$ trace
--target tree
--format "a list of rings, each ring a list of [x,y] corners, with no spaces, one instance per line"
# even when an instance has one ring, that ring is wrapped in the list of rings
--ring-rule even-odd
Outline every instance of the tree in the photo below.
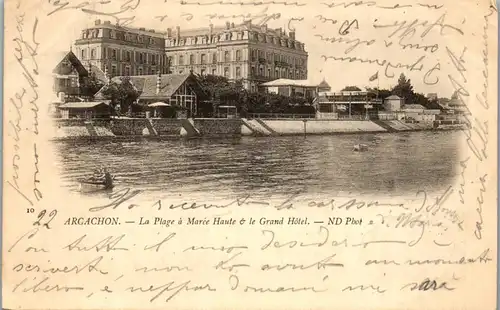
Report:
[[[414,99],[414,94],[413,87],[411,84],[411,80],[406,78],[406,77],[402,72],[398,80],[398,84],[392,89],[392,94],[396,95],[406,100],[406,102],[412,102]]]
[[[243,85],[241,81],[234,81],[236,82],[229,81],[226,77],[213,75],[204,75],[198,77],[200,85],[205,92],[212,100],[219,101],[227,103],[237,101],[242,98],[245,92]]]
[[[120,112],[125,113],[129,111],[129,108],[138,97],[139,95],[137,91],[133,85],[129,77],[120,77],[119,81],[112,81],[103,89],[102,93],[105,98],[111,101],[111,106],[114,110],[119,103],[120,106]]]
[[[384,99],[392,95],[392,91],[387,89],[370,88],[368,87],[367,86],[366,91],[374,93],[378,93],[378,98],[380,99]]]
[[[341,91],[361,91],[361,89],[359,87],[355,86],[348,86],[344,87]]]
[[[81,83],[82,94],[85,96],[92,97],[104,86],[104,82],[103,82],[97,78],[96,74],[93,72],[91,72],[90,76],[83,78],[82,82]]]
[[[229,81],[226,77],[211,75],[198,76],[200,85],[213,101],[223,104],[232,105],[236,106],[238,111],[242,117],[246,117],[246,113],[275,113],[298,114],[314,114],[314,108],[311,106],[306,106],[307,99],[300,97],[289,97],[276,94],[257,92],[247,92],[241,81]]]
[[[202,75],[197,77],[200,85],[203,90],[213,102],[226,105],[234,105],[240,113],[245,114],[248,109],[247,102],[248,102],[247,93],[243,86],[243,82],[239,80],[235,81],[231,81],[226,77],[214,75]]]

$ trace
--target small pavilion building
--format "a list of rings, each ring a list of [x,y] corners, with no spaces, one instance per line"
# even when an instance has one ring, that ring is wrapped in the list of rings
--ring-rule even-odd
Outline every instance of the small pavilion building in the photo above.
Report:
[[[312,99],[321,91],[329,91],[330,87],[324,79],[321,83],[315,83],[308,80],[277,79],[277,80],[272,81],[261,84],[260,87],[264,89],[269,93],[273,93],[290,97],[299,97],[308,99],[308,98]]]
[[[369,119],[378,115],[378,111],[382,108],[382,100],[378,98],[377,94],[373,92],[363,91],[343,91],[341,92],[320,92],[316,98],[315,97],[314,105],[316,109],[316,117],[322,119]]]
[[[177,117],[182,118],[191,117],[197,115],[197,109],[199,101],[204,99],[205,95],[195,75],[191,73],[187,74],[168,74],[148,75],[132,76],[128,77],[118,76],[112,78],[111,82],[119,84],[123,82],[125,77],[137,91],[139,95],[135,102],[146,109],[150,106],[155,106],[155,110],[162,110],[171,109],[176,110]],[[96,94],[96,98],[105,99],[103,92],[105,86]],[[158,105],[163,102],[166,105]],[[164,115],[163,112],[157,115]]]

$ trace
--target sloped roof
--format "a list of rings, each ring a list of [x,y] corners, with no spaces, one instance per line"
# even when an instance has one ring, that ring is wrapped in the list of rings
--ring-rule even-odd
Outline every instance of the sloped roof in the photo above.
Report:
[[[314,83],[308,80],[302,80],[282,79],[279,79],[261,84],[261,86],[268,87],[288,86],[309,87],[319,87],[319,83]]]
[[[327,83],[325,79],[323,79],[321,83],[319,83],[318,87],[321,88],[331,88],[331,86]]]
[[[404,107],[404,109],[421,109],[425,110],[426,108],[424,106],[417,104],[406,104]]]
[[[106,103],[102,102],[70,102],[63,105],[59,106],[59,108],[63,108],[82,109],[86,109],[95,107],[101,105],[107,105]]]
[[[195,28],[187,29],[185,30],[181,29],[180,34],[181,37],[194,36],[199,36],[208,35],[209,33],[209,27],[204,27],[200,28]],[[215,34],[222,31],[226,29],[224,26],[218,26],[212,28],[213,34]]]
[[[402,98],[396,95],[392,95],[385,98],[387,101],[387,99],[390,100],[398,100],[402,99]]]
[[[95,74],[96,78],[100,81],[105,83],[107,82],[107,78],[104,72],[98,67],[94,65],[91,65],[91,73]]]
[[[70,73],[70,69],[69,71],[67,67],[62,64],[65,62],[71,63],[72,67],[75,68],[80,75],[88,75],[88,71],[87,70],[80,61],[75,54],[71,51],[67,52],[60,52],[57,54],[61,57],[58,59],[61,59],[52,72],[55,74],[66,74]]]
[[[137,91],[139,94],[139,99],[169,98],[189,79],[193,75],[189,74],[161,74],[161,81],[159,94],[156,92],[158,75],[151,75],[129,76],[132,85]],[[123,76],[116,76],[110,80],[120,85]],[[106,85],[94,96],[97,98],[102,98],[102,92]]]
[[[460,107],[465,106],[465,103],[462,101],[456,98],[452,98],[449,102],[449,106],[454,107]]]

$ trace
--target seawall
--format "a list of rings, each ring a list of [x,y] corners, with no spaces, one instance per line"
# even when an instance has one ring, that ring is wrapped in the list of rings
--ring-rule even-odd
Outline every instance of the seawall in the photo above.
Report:
[[[65,139],[89,137],[96,138],[144,137],[144,136],[161,138],[166,137],[176,138],[185,137],[216,137],[239,136],[270,136],[293,135],[319,135],[357,133],[374,133],[431,130],[437,130],[432,122],[426,123],[405,123],[401,121],[394,121],[328,120],[309,119],[305,120],[291,119],[287,120],[249,119],[192,119],[186,120],[176,119],[117,118],[109,120],[94,120],[90,122],[78,119],[61,119],[55,120],[55,139]]]

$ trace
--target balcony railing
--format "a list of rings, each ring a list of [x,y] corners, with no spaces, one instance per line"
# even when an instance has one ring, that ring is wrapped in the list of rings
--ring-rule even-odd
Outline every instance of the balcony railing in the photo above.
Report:
[[[313,119],[315,118],[315,114],[289,114],[269,113],[249,113],[247,117],[251,119],[254,118],[258,118],[277,119]]]
[[[275,66],[278,67],[286,67],[284,68],[291,66],[287,63],[282,61],[275,61]]]
[[[253,79],[262,80],[270,80],[274,78],[270,77],[264,75],[258,74],[251,74],[250,73],[249,78]]]

